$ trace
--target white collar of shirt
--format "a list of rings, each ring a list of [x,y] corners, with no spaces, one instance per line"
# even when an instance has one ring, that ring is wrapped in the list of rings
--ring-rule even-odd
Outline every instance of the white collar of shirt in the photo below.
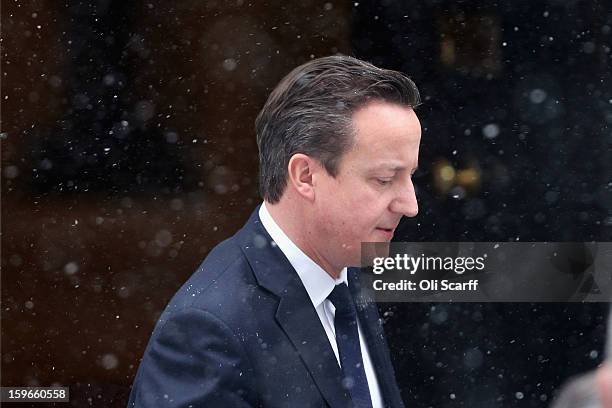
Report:
[[[335,285],[341,283],[347,283],[347,267],[342,270],[338,279],[334,279],[300,249],[295,245],[274,220],[263,203],[259,210],[259,217],[265,229],[296,271],[304,286],[309,296],[332,348],[337,362],[341,366],[339,351],[335,336],[335,327],[334,322],[335,308],[330,301],[325,302]],[[359,338],[366,376],[368,381],[373,408],[382,408],[384,404],[374,367],[360,326],[358,321]]]
[[[262,203],[259,210],[259,216],[263,226],[294,268],[299,276],[315,308],[322,304],[332,291],[335,285],[343,282],[348,284],[347,279],[347,267],[343,268],[338,279],[334,279],[292,242],[292,241],[276,223],[267,209],[265,203]]]

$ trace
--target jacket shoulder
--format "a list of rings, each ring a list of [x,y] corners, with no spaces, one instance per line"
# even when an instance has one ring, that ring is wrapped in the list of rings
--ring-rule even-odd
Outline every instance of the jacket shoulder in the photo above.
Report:
[[[234,236],[215,246],[195,271],[176,293],[168,305],[166,312],[181,309],[185,307],[193,307],[206,310],[211,308],[216,311],[220,308],[217,302],[223,298],[227,298],[229,294],[233,294],[257,285],[253,272],[246,258]]]

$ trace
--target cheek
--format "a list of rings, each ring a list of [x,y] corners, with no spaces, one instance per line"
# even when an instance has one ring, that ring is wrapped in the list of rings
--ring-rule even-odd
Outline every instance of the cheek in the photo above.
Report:
[[[359,211],[356,211],[353,207],[352,209],[337,201],[331,203],[327,210],[323,212],[324,215],[321,219],[321,224],[326,234],[330,237],[334,237],[343,241],[349,240],[351,236],[357,234],[360,228],[360,218]]]
[[[365,206],[358,207],[353,207],[352,209],[343,212],[342,225],[335,224],[337,230],[336,234],[341,233],[345,240],[353,244],[370,240],[373,230],[378,222],[378,218],[368,212],[370,209]]]
[[[384,216],[388,205],[383,193],[374,189],[362,182],[348,182],[334,185],[331,183],[328,187],[322,205],[319,209],[321,216],[320,220],[325,231],[332,236],[338,237],[342,235],[345,239],[360,240],[368,239],[373,230]]]
[[[365,197],[355,197],[349,202],[337,208],[337,219],[341,219],[347,225],[343,225],[343,229],[353,231],[356,233],[362,233],[370,231],[377,225],[384,216],[387,206],[379,197],[369,196]]]

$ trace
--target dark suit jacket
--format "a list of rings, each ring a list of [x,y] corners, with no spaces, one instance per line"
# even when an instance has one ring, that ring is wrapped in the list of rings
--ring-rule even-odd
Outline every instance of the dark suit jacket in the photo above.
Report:
[[[352,406],[349,395],[341,384],[341,372],[321,322],[299,277],[282,252],[272,241],[260,221],[257,208],[244,227],[232,237],[215,247],[197,270],[175,295],[159,319],[140,364],[129,400],[129,407],[322,407],[343,408]],[[349,285],[357,302],[359,317],[386,407],[403,407],[378,312],[374,303],[365,301],[359,292],[356,269],[349,271]]]

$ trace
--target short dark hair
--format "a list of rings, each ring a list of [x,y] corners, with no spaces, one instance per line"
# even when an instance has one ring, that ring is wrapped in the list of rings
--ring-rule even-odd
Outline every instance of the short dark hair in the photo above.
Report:
[[[352,122],[352,114],[369,100],[378,99],[415,108],[420,104],[419,91],[413,82],[400,72],[379,68],[369,63],[349,56],[335,55],[312,60],[296,68],[283,78],[273,91],[255,121],[256,134],[259,151],[259,169],[260,193],[265,200],[272,203],[279,202],[287,183],[288,163],[293,154],[302,153],[317,159],[331,176],[336,177],[340,160],[344,153],[352,147],[354,140]]]

